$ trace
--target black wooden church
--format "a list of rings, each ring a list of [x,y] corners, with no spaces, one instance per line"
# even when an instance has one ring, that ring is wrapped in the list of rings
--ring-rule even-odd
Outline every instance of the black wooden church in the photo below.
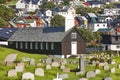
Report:
[[[46,54],[61,55],[75,55],[79,54],[87,52],[86,51],[86,45],[85,41],[81,35],[78,31],[77,28],[74,27],[65,32],[64,27],[53,27],[40,28],[36,27],[38,28],[23,28],[19,29],[9,38],[8,42],[8,46],[15,49],[22,51],[34,53]]]

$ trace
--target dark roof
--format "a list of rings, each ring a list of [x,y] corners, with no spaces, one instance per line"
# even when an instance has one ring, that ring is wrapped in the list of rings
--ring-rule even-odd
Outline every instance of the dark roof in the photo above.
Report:
[[[65,31],[65,27],[47,27],[43,28],[43,33],[47,33],[54,32],[64,32]]]
[[[114,4],[116,8],[120,8],[120,4],[118,3],[119,4],[116,3]]]
[[[100,1],[88,1],[86,2],[90,4],[88,5],[90,5],[97,4],[95,5],[100,4],[104,4],[104,2]]]
[[[45,28],[39,28],[37,27],[35,28],[24,28],[18,29],[15,33],[8,41],[29,41],[27,42],[31,41],[35,41],[38,42],[36,41],[41,42],[61,42],[64,38],[66,35],[70,30],[69,30],[66,32],[60,32],[62,31],[55,32],[53,29],[54,32],[49,31],[51,32],[43,32]],[[50,29],[48,28],[46,28],[46,29]]]
[[[33,4],[36,4],[40,1],[38,0],[32,0],[32,5]],[[31,0],[23,0],[27,3],[29,3]]]
[[[107,29],[102,28],[97,30],[99,31],[97,32],[110,32],[112,30],[107,28]]]
[[[0,38],[7,40],[16,32],[18,28],[0,28]]]

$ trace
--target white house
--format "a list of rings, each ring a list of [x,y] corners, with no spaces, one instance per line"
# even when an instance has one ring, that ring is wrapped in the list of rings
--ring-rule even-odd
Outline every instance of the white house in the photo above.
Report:
[[[37,4],[32,4],[32,1],[30,1],[28,5],[27,3],[27,9],[26,7],[28,13],[29,12],[33,12],[38,9],[39,9],[39,5]]]
[[[69,14],[73,14],[71,15],[75,17],[76,15],[76,10],[71,6],[63,6],[61,7],[56,7],[53,9],[53,13],[54,15],[58,14],[63,16],[64,17],[65,17]]]
[[[46,16],[51,17],[52,17],[52,11],[50,10],[46,10],[45,13]]]
[[[105,28],[109,28],[107,27],[107,23],[103,22],[105,23],[89,23],[89,28],[94,32],[98,31],[96,30],[103,28],[101,29]]]
[[[27,4],[24,0],[18,0],[18,2],[16,4],[16,9],[25,9]]]

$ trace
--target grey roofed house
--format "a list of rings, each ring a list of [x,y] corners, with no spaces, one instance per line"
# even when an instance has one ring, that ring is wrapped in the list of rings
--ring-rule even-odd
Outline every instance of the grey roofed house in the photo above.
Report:
[[[46,28],[20,28],[22,29],[18,29],[18,31],[8,40],[11,41],[33,41],[48,42],[61,42],[65,36],[69,31],[65,32],[53,32],[47,33],[49,32],[44,32],[44,29]]]
[[[8,41],[8,47],[22,51],[36,53],[46,54],[55,55],[75,55],[83,53],[87,52],[86,51],[86,45],[85,41],[81,35],[78,31],[77,28],[74,27],[70,29],[65,32],[65,31],[64,27],[52,27],[40,28],[36,27],[38,28],[33,27],[35,28],[22,28],[17,30]]]

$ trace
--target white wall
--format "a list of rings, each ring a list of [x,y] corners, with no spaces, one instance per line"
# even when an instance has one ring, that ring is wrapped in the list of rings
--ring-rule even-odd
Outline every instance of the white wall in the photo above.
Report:
[[[66,18],[65,16],[65,31],[69,30],[70,29],[75,26],[74,21],[74,16],[73,18],[72,14],[68,14]]]
[[[39,9],[38,5],[28,4],[27,7],[27,11],[29,12],[33,12],[37,9]]]
[[[8,42],[2,41],[0,41],[0,45],[8,45]]]
[[[23,1],[21,4],[21,0],[19,0],[16,4],[16,8],[19,9],[25,9],[25,3]]]
[[[110,45],[110,49],[114,51],[120,51],[120,45],[120,44],[116,45]],[[119,47],[117,47],[118,45]]]
[[[46,16],[47,16],[51,17],[52,15],[52,11],[51,10],[47,10],[46,12]]]
[[[107,23],[94,23],[94,30],[92,31],[97,31],[99,29],[103,28],[107,28]]]

